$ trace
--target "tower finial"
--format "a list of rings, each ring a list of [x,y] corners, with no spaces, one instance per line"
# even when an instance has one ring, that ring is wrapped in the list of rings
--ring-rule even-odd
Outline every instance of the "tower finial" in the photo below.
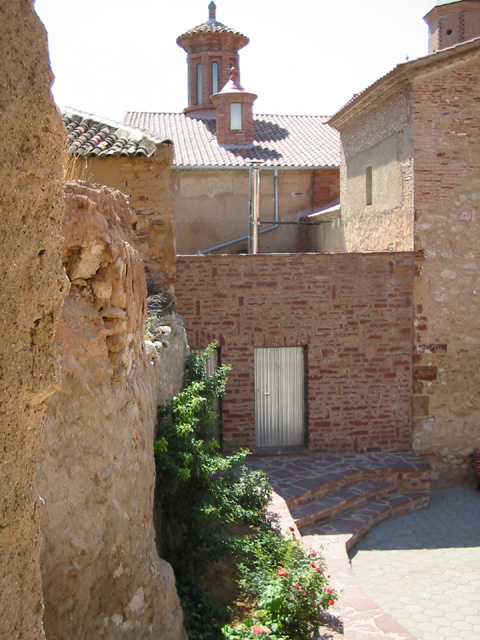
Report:
[[[214,1],[212,0],[208,6],[209,12],[209,21],[216,21],[216,6]]]

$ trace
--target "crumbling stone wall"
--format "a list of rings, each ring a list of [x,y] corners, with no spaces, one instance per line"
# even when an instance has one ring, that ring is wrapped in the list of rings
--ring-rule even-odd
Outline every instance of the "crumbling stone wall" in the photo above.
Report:
[[[144,271],[131,226],[131,213],[124,195],[103,187],[71,183],[66,185],[66,213],[63,231],[65,238],[63,261],[72,288],[64,306],[57,335],[58,353],[62,369],[61,390],[51,398],[45,422],[46,436],[40,455],[38,485],[46,506],[43,521],[44,544],[42,555],[45,608],[45,630],[49,640],[80,638],[183,639],[182,617],[171,567],[157,556],[153,518],[154,457],[153,442],[156,406],[181,386],[186,342],[184,330],[175,321],[167,343],[145,346],[146,292]]]
[[[174,296],[175,264],[176,249],[175,244],[175,225],[173,213],[174,204],[170,197],[170,186],[171,166],[173,159],[173,146],[166,144],[158,144],[154,155],[148,158],[140,157],[77,158],[74,167],[76,177],[117,189],[128,196],[132,215],[132,225],[139,243],[138,248],[148,276],[157,276],[157,284],[165,295],[173,302]]]
[[[34,12],[32,0],[3,0],[0,4],[0,33],[1,51],[0,74],[0,218],[1,237],[0,266],[0,623],[0,638],[30,640],[43,638],[38,497],[34,481],[37,457],[42,437],[42,424],[48,398],[56,388],[56,365],[52,350],[55,327],[63,298],[62,287],[66,284],[62,274],[60,255],[63,202],[61,182],[61,154],[64,144],[64,128],[50,93],[52,77],[48,62],[46,32]]]

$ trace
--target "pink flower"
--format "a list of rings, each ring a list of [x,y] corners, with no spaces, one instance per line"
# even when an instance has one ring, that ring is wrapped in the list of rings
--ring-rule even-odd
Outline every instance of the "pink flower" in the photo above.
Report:
[[[289,529],[290,531],[294,532],[295,531],[294,527],[290,526]]]
[[[302,588],[298,583],[294,585],[293,584],[293,588],[297,590],[302,590]]]
[[[315,557],[316,557],[317,553],[316,552],[312,552],[312,556]]]
[[[332,589],[329,587],[327,587],[326,591],[328,595],[332,594]]]
[[[272,632],[271,631],[268,627],[264,626],[252,625],[251,630],[252,634],[257,635],[259,635],[265,633],[269,634]]]
[[[281,577],[285,577],[290,575],[289,574],[285,568],[281,567],[279,567],[277,574],[277,576]]]
[[[331,598],[328,602],[329,606],[333,606],[335,603],[336,602],[332,599]]]
[[[315,570],[316,566],[315,563],[313,563],[311,564],[312,568],[314,568]]]
[[[322,573],[322,569],[318,568],[316,568],[316,570],[318,573]]]

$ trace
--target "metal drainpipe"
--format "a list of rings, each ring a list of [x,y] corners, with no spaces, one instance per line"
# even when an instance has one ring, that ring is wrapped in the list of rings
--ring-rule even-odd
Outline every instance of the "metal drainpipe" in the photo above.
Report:
[[[249,191],[250,195],[249,212],[249,230],[248,253],[251,254],[257,254],[259,249],[259,198],[260,176],[258,166],[251,166],[249,172],[250,184]]]
[[[278,184],[278,169],[274,169],[274,224],[270,226],[260,230],[261,234],[277,229],[279,226],[279,207]]]
[[[274,230],[279,227],[279,208],[278,185],[278,169],[274,169],[274,224],[270,226],[260,230],[260,234],[266,233]],[[208,248],[197,252],[197,255],[202,255],[207,254],[216,250],[221,249],[246,240],[249,240],[249,235],[243,235],[245,236],[238,237],[234,239]]]

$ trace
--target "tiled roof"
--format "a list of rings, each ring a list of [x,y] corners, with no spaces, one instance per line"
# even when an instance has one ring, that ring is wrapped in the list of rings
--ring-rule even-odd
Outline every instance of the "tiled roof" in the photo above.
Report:
[[[67,133],[67,141],[68,149],[71,154],[83,157],[92,156],[100,157],[137,156],[149,157],[153,155],[158,144],[171,143],[170,139],[164,138],[147,136],[144,132],[127,127],[119,123],[109,122],[95,116],[73,111],[66,111],[62,114]]]
[[[222,23],[215,20],[210,20],[187,31],[178,37],[177,41],[187,36],[193,35],[199,33],[227,33],[231,34],[245,38],[248,44],[248,39],[245,35],[238,31],[225,25]]]
[[[219,145],[216,140],[216,124],[214,118],[205,116],[200,117],[181,113],[164,113],[128,112],[125,117],[126,124],[146,131],[165,135],[173,140],[175,149],[174,166],[191,167],[241,167],[249,165],[253,160],[262,161],[262,166],[295,167],[308,167],[317,168],[339,166],[339,133],[327,124],[328,117],[320,116],[261,115],[253,114],[254,131],[254,142],[252,146],[239,148],[232,148]]]

